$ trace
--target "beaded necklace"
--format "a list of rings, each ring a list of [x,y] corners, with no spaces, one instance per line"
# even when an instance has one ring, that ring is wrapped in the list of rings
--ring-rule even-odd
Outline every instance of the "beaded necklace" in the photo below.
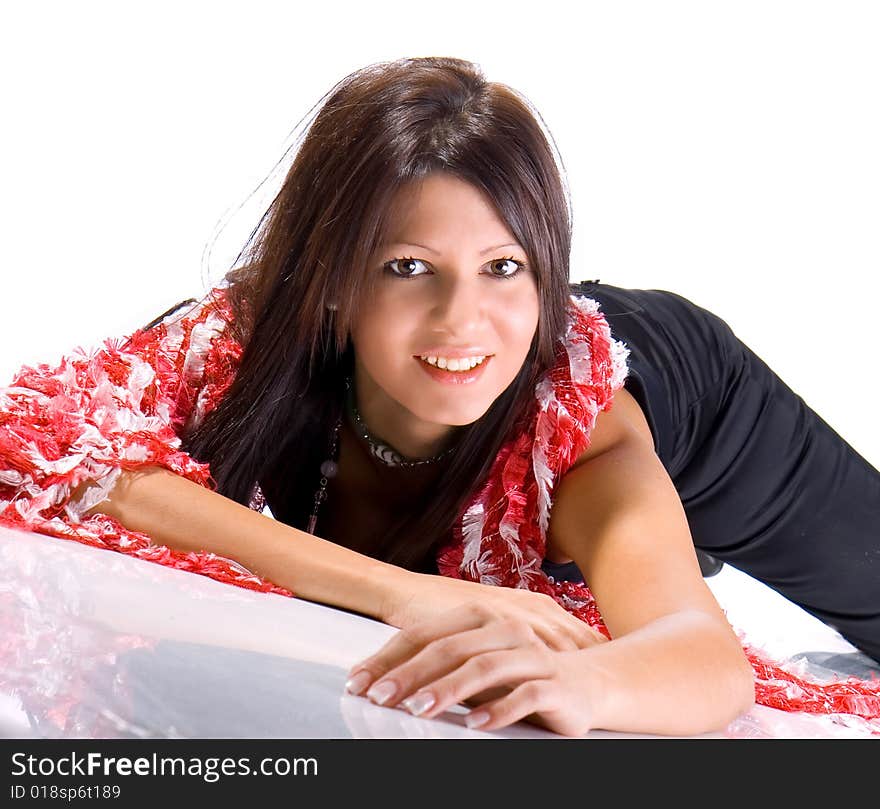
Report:
[[[369,433],[356,407],[354,388],[351,376],[345,378],[345,392],[346,409],[353,419],[356,432],[367,444],[373,457],[389,467],[413,468],[435,463],[455,452],[456,446],[452,446],[435,456],[422,459],[408,459],[380,440]],[[314,506],[307,528],[307,532],[314,534],[319,509],[322,502],[326,499],[328,481],[337,475],[339,458],[339,434],[344,416],[342,414],[337,420],[333,430],[329,456],[320,466],[321,478],[314,497]]]

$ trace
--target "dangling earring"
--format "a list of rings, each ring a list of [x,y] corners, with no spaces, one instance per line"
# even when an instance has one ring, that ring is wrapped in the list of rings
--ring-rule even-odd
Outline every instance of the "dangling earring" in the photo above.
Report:
[[[328,310],[334,311],[338,310],[338,304],[334,302],[332,302],[325,305]]]

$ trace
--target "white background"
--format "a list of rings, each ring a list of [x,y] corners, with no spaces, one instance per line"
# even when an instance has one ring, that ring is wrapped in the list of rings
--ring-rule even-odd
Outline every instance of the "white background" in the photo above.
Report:
[[[297,3],[95,2],[4,4],[0,24],[3,126],[0,130],[0,225],[2,229],[0,385],[23,363],[56,362],[67,349],[132,331],[182,298],[199,296],[226,271],[281,179],[269,177],[291,142],[296,125],[340,78],[365,64],[407,56],[448,55],[477,61],[488,77],[523,92],[536,105],[564,157],[575,217],[572,281],[594,278],[620,286],[672,289],[715,312],[871,463],[880,468],[880,435],[873,418],[880,392],[877,333],[880,256],[880,7],[875,2],[751,0],[735,2],[443,2]]]

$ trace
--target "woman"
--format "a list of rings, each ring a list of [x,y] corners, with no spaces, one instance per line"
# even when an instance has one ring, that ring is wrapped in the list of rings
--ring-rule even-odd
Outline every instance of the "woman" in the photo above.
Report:
[[[880,500],[879,476],[789,394],[767,412],[768,391],[744,381],[754,371],[760,385],[782,386],[717,317],[669,292],[569,286],[570,215],[557,163],[531,108],[513,90],[487,82],[473,65],[456,59],[403,59],[357,71],[330,90],[259,230],[223,283],[190,308],[170,311],[124,341],[111,341],[95,356],[76,355],[56,368],[23,369],[4,393],[0,514],[10,524],[108,546],[249,586],[289,593],[372,616],[403,629],[384,649],[352,670],[349,691],[429,717],[462,700],[474,705],[469,724],[494,729],[524,718],[563,734],[580,735],[592,728],[689,735],[723,727],[758,697],[768,702],[773,680],[758,670],[764,662],[743,647],[703,581],[694,542],[774,584],[827,574],[821,601],[793,584],[790,593],[872,655],[880,649],[876,605],[848,604],[851,574],[876,582],[875,558],[852,561],[857,534],[832,548],[825,533],[809,539],[824,546],[822,564],[788,555],[816,515],[788,509],[824,466],[805,451],[806,480],[777,463],[778,432],[753,444],[754,430],[782,426],[801,441],[822,441],[841,463],[822,527],[850,519],[853,506],[875,511]],[[773,516],[741,486],[751,476],[764,482]],[[864,716],[880,715],[876,702],[859,704]],[[859,696],[876,700],[877,690],[866,683]]]

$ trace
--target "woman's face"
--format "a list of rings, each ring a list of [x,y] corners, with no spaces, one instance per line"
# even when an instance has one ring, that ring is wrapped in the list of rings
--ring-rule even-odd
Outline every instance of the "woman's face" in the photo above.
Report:
[[[387,240],[372,257],[368,269],[373,282],[351,331],[355,358],[355,388],[359,412],[368,429],[406,457],[427,457],[442,450],[456,427],[478,421],[515,378],[527,356],[539,319],[539,296],[535,273],[527,264],[527,256],[481,190],[449,174],[436,173],[401,191],[393,203]],[[441,367],[447,358],[487,356],[475,374],[438,370],[420,359],[420,355],[434,356]]]

